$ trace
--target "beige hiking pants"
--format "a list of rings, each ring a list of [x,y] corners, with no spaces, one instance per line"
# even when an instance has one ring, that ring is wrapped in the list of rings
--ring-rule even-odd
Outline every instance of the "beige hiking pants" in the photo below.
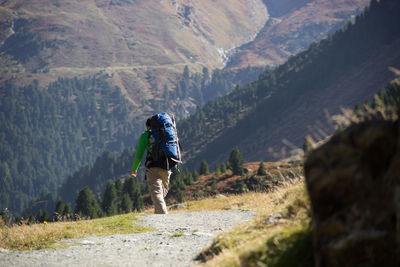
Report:
[[[168,193],[169,187],[169,183],[171,171],[156,167],[146,169],[146,176],[152,201],[154,205],[156,214],[168,214],[164,199]]]

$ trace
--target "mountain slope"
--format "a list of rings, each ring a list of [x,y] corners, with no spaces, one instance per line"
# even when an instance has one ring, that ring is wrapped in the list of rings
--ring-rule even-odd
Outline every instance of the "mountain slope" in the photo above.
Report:
[[[266,9],[261,0],[248,1],[228,0],[230,1],[156,0],[144,1],[120,0],[50,1],[46,0],[34,1],[18,0],[14,1],[1,1],[0,12],[3,13],[0,44],[4,43],[1,60],[3,79],[18,77],[22,82],[37,79],[43,84],[60,76],[86,75],[103,71],[113,74],[113,83],[126,90],[133,103],[137,105],[143,100],[160,95],[155,89],[161,89],[164,84],[169,84],[177,74],[182,72],[184,66],[188,65],[200,72],[203,65],[211,68],[222,67],[225,59],[225,51],[249,41],[256,35],[267,19]],[[33,52],[23,58],[17,56],[23,52],[27,53],[28,48]],[[18,41],[20,44],[12,48]]]
[[[228,69],[235,69],[249,66],[276,66],[285,62],[289,56],[296,54],[307,49],[312,42],[326,38],[329,34],[342,27],[353,17],[364,9],[369,4],[370,0],[356,0],[352,1],[340,0],[319,0],[315,1],[311,0],[283,0],[279,1],[269,0],[263,0],[267,7],[270,18],[253,41],[237,49],[232,56],[228,63]]]
[[[1,80],[14,79],[20,85],[25,85],[35,79],[39,80],[40,85],[44,86],[60,77],[85,76],[101,72],[109,74],[109,82],[120,87],[124,94],[139,110],[132,115],[142,117],[152,114],[158,106],[150,102],[160,100],[167,93],[172,93],[177,81],[185,66],[189,66],[192,72],[200,73],[203,67],[207,67],[211,70],[222,67],[237,47],[241,47],[231,62],[232,68],[245,68],[249,65],[261,67],[280,64],[291,55],[306,48],[312,41],[318,40],[328,32],[342,24],[367,3],[368,0],[354,0],[349,3],[338,0],[329,2],[320,0],[304,1],[234,0],[224,1],[164,0],[160,1],[108,0],[60,1],[40,0],[36,1],[16,0],[3,0],[0,4],[0,76]],[[197,104],[189,98],[185,98],[186,107],[192,107]],[[316,11],[322,15],[315,16]],[[256,37],[255,42],[250,42]]]
[[[206,105],[202,110],[198,110],[194,115],[181,122],[181,139],[186,150],[186,158],[189,166],[197,166],[202,159],[206,159],[213,164],[226,160],[233,147],[238,146],[247,161],[262,159],[266,161],[272,157],[268,151],[270,147],[282,147],[282,140],[286,138],[297,147],[301,147],[305,136],[309,131],[308,126],[314,125],[318,120],[325,121],[325,108],[331,113],[340,112],[340,106],[352,106],[371,97],[381,87],[395,76],[388,70],[388,66],[400,67],[399,41],[400,33],[397,26],[400,22],[396,12],[400,11],[400,3],[391,0],[377,2],[373,1],[370,9],[356,19],[356,24],[348,26],[346,30],[340,31],[330,38],[311,46],[309,50],[291,58],[288,62],[273,70],[264,72],[257,81],[236,89],[230,94]]]

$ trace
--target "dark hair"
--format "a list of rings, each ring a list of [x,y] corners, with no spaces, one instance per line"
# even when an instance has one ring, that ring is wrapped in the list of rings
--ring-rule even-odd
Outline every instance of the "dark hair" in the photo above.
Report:
[[[150,127],[151,122],[151,118],[148,118],[146,121],[146,126],[149,126]]]

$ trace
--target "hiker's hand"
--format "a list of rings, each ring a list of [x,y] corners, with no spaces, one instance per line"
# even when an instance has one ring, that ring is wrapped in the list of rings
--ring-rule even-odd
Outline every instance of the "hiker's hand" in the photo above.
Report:
[[[131,175],[131,177],[135,178],[137,176],[137,172],[132,171],[130,175]]]

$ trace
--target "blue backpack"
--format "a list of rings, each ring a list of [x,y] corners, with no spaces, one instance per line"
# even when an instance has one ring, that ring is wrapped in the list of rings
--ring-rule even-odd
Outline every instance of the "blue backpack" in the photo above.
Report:
[[[151,133],[153,137],[154,141],[152,145],[152,149],[151,153],[153,162],[158,163],[157,165],[166,169],[169,169],[173,167],[178,163],[181,163],[180,147],[174,117],[171,118],[168,114],[164,113],[154,115],[150,120]]]

